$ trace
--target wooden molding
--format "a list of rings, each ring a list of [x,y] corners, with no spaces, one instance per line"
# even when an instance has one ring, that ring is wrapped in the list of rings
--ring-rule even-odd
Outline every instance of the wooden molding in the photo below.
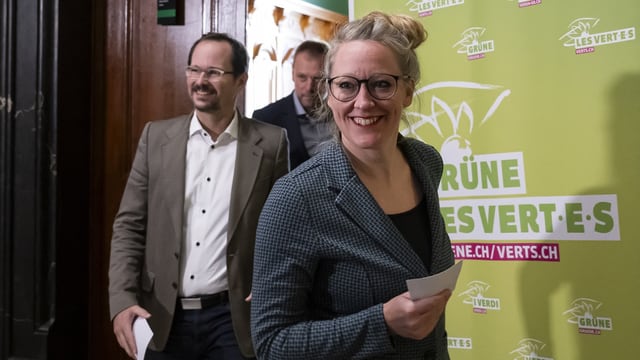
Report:
[[[335,23],[342,23],[347,21],[349,17],[306,2],[301,0],[263,0],[266,2],[271,2],[275,6],[292,10],[293,11],[320,19]]]

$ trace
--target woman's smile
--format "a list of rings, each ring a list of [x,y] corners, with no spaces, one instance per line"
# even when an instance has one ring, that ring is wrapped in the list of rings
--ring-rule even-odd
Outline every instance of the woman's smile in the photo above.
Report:
[[[356,117],[350,117],[351,120],[355,123],[360,126],[369,126],[374,124],[378,122],[381,118],[380,116],[370,117],[363,117],[360,116]]]

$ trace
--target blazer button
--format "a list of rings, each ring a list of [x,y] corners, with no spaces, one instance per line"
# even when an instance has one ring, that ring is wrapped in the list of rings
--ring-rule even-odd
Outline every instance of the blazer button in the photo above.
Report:
[[[178,285],[175,281],[174,283],[173,281],[172,286],[174,289],[177,289]]]
[[[177,260],[179,258],[179,254],[176,252],[175,251],[174,256]]]

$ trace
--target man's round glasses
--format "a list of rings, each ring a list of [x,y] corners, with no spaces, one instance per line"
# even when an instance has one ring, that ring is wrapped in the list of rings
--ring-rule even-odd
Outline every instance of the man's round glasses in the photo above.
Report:
[[[394,96],[397,90],[397,83],[400,78],[408,78],[408,76],[402,76],[387,74],[374,74],[367,79],[360,79],[350,76],[338,76],[328,79],[329,91],[334,98],[339,101],[346,102],[353,100],[358,95],[362,83],[364,83],[370,95],[377,100],[387,100]]]
[[[227,71],[217,68],[200,69],[199,67],[188,66],[185,71],[187,77],[193,79],[199,79],[204,73],[204,78],[209,81],[214,81],[220,78],[224,75],[229,74],[233,74],[233,71]]]

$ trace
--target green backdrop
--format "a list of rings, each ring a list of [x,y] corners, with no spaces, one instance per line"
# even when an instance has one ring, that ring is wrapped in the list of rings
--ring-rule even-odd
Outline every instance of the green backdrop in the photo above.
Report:
[[[465,0],[350,0],[350,16],[360,17],[373,10],[411,15],[422,22],[429,32],[429,40],[418,49],[423,75],[408,115],[411,125],[403,129],[404,134],[418,138],[439,148],[446,164],[440,191],[443,213],[457,259],[466,259],[457,286],[446,310],[450,352],[453,359],[594,359],[630,359],[639,357],[636,347],[640,330],[640,219],[640,44],[635,35],[640,25],[640,2],[633,0],[604,1],[586,0]]]

